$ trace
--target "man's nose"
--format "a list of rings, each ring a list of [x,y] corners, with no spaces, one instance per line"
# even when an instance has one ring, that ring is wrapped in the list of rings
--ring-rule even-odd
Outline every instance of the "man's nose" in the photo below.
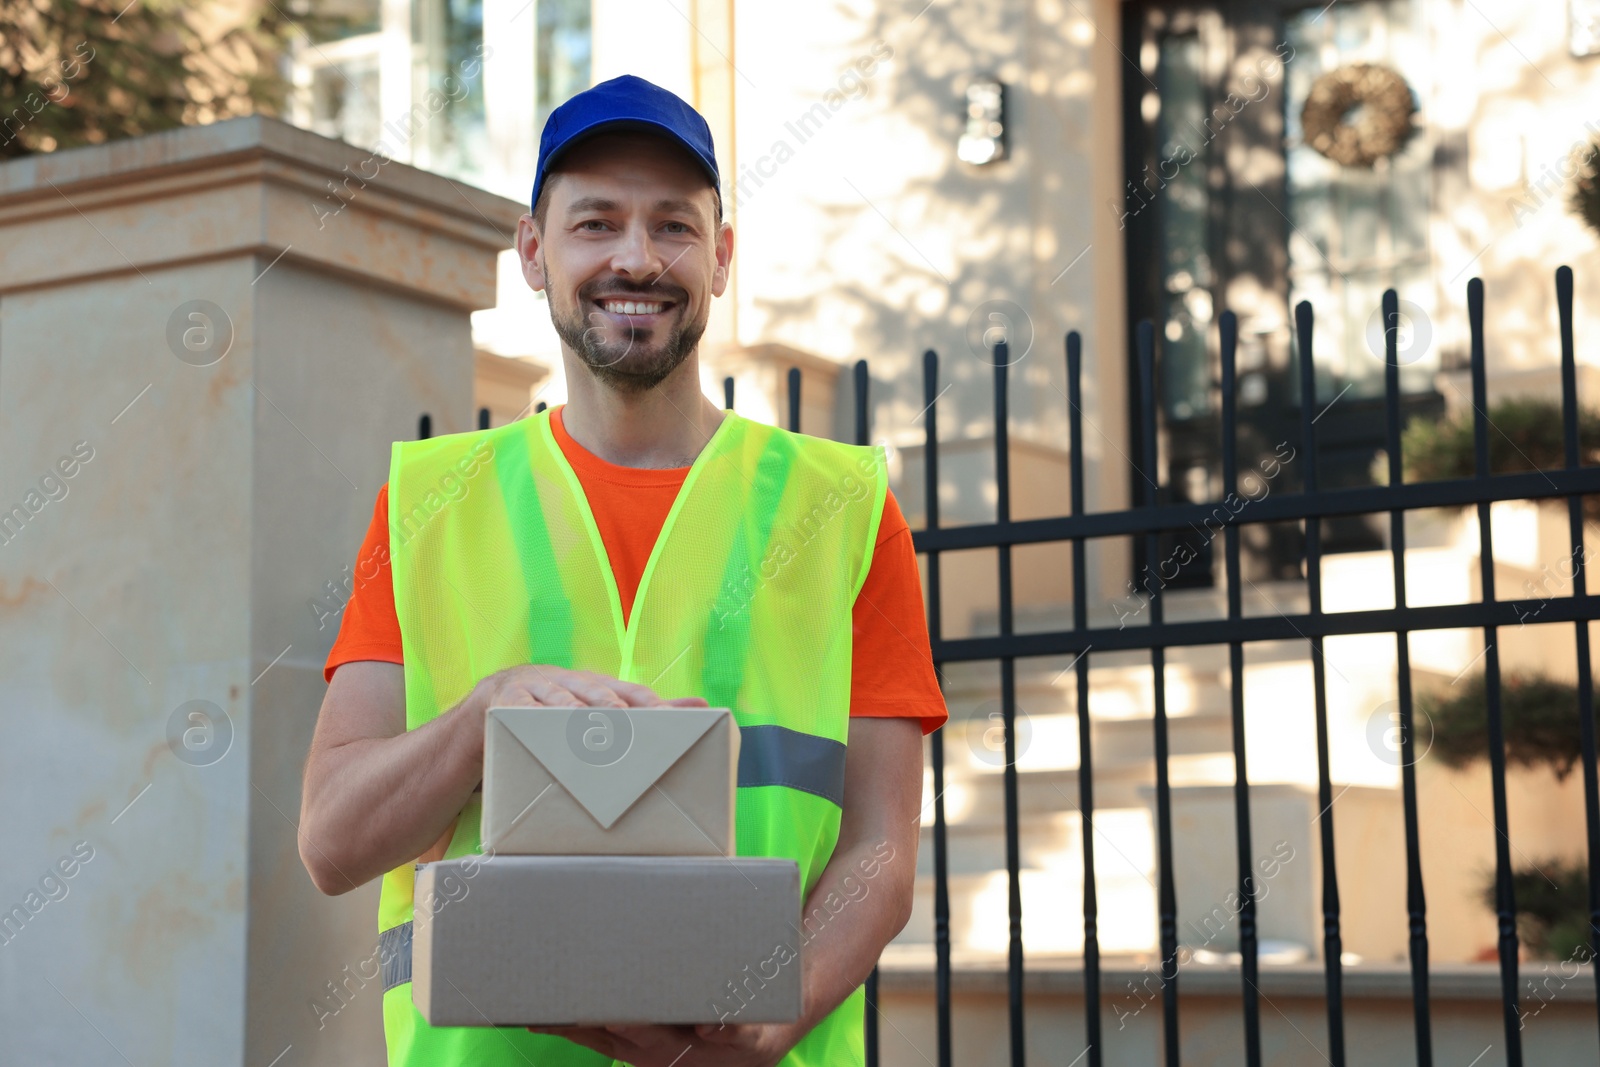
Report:
[[[654,281],[664,270],[665,264],[645,225],[630,225],[625,230],[614,255],[611,266],[615,272],[637,282],[646,283]]]

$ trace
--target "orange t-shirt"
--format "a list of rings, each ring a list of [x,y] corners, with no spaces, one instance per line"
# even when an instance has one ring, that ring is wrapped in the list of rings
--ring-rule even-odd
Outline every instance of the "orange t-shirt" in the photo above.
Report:
[[[851,716],[918,717],[925,735],[945,724],[948,714],[932,665],[919,576],[910,530],[891,493],[885,503],[870,571],[854,603]],[[614,465],[585,450],[566,433],[559,406],[552,411],[551,426],[555,438],[579,479],[608,555],[626,621],[651,550],[690,468],[646,469]],[[354,569],[354,590],[344,608],[340,629],[325,666],[325,681],[344,663],[361,660],[403,663],[401,632],[395,608],[389,562],[387,484],[378,493],[372,519]]]

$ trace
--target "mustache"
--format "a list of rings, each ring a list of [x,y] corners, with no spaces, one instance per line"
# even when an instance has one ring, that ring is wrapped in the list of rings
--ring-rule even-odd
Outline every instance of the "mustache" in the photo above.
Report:
[[[613,279],[605,282],[592,282],[581,287],[578,294],[581,299],[593,301],[602,298],[630,297],[648,299],[655,298],[667,302],[683,303],[687,301],[687,292],[677,286],[665,286],[655,283],[644,285],[621,279]]]

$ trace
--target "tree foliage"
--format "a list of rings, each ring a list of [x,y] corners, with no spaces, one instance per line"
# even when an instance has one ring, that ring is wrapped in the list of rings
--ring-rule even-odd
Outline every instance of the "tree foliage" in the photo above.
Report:
[[[188,4],[165,0],[0,0],[0,160],[255,113],[280,114],[290,87],[280,71],[280,59],[293,36],[306,30],[306,19],[291,16],[277,0],[234,0],[230,3]]]

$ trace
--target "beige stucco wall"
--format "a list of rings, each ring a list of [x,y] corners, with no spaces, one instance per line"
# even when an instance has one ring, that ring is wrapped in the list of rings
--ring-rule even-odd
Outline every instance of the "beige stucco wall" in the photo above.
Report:
[[[440,433],[472,425],[470,312],[493,301],[497,229],[519,206],[391,162],[318,225],[327,183],[361,167],[368,154],[269,120],[244,119],[0,165],[0,500],[19,503],[81,439],[94,453],[0,550],[0,710],[16,728],[0,759],[4,908],[19,902],[80,839],[94,850],[55,899],[0,945],[0,1030],[18,1062],[61,1063],[268,1064],[292,1046],[295,1063],[370,1062],[381,1056],[378,988],[371,982],[312,1006],[372,957],[377,886],[332,900],[316,893],[298,858],[301,769],[324,688],[320,677],[347,581],[395,440],[412,438],[425,410]],[[206,300],[218,333],[181,343],[194,300]],[[210,701],[209,721],[185,718],[193,700]]]

